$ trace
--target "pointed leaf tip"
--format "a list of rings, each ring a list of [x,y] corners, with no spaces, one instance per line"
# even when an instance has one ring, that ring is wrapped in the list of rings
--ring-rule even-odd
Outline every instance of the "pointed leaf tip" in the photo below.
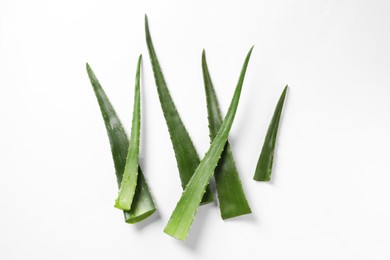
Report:
[[[144,18],[145,24],[145,26],[148,27],[148,17],[146,13]]]
[[[92,71],[92,70],[88,62],[86,64],[86,68],[88,72]]]
[[[250,49],[248,54],[251,54],[255,46],[256,45],[252,45],[252,47]]]

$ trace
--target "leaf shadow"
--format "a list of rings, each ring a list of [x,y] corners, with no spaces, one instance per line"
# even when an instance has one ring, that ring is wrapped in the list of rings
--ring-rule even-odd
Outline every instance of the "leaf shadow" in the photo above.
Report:
[[[159,212],[160,211],[156,211],[155,213],[146,219],[140,222],[135,224],[135,229],[139,232],[140,232],[145,229],[145,228],[153,223],[158,222],[161,220],[161,216]]]
[[[259,222],[254,213],[252,212],[251,214],[247,214],[239,216],[229,219],[223,220],[226,222],[244,222],[257,223]]]
[[[144,77],[145,79],[144,72],[144,66],[142,61],[140,70],[141,72],[140,83],[141,89],[140,87],[141,103],[141,128],[140,126],[141,131],[140,152],[139,157],[140,161],[144,161],[144,159],[146,156],[146,150],[148,142],[147,130],[145,129],[148,129],[147,122],[145,118],[147,113],[147,107],[148,107],[146,98],[144,98],[145,94],[144,87],[145,89],[145,82]]]
[[[215,206],[213,202],[210,204],[201,206],[198,211],[190,232],[186,240],[187,241],[181,241],[177,240],[176,242],[182,246],[194,252],[199,248],[199,244],[203,233],[206,228],[205,222],[210,214],[210,210]]]
[[[147,142],[148,139],[147,134],[147,120],[144,118],[147,113],[147,100],[144,96],[144,89],[145,83],[144,78],[144,62],[142,62],[140,70],[141,74],[140,81],[141,89],[140,87],[141,103],[141,138],[140,145],[139,164],[145,166],[147,165],[147,158],[146,154]],[[157,210],[151,216],[144,220],[136,224],[135,225],[135,229],[139,232],[141,231],[151,224],[156,222],[160,222],[162,218],[157,205],[155,201]],[[145,173],[144,171],[144,175],[146,175]],[[146,167],[142,168],[145,169]]]

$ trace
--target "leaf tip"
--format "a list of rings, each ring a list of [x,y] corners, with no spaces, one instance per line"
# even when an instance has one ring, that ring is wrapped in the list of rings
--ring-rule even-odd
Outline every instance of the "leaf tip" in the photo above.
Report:
[[[253,44],[249,51],[246,57],[246,60],[248,63],[251,56],[254,46]]]
[[[286,95],[288,89],[288,85],[287,84],[283,90],[281,97],[284,99],[284,98]]]
[[[91,71],[91,68],[88,62],[86,62],[86,68],[88,72]]]
[[[91,80],[95,79],[96,76],[95,75],[92,69],[88,63],[87,61],[86,66],[87,73],[90,79]]]
[[[206,58],[205,49],[203,49],[202,52],[202,59],[201,57],[202,66],[203,68],[206,64]]]
[[[145,14],[144,18],[145,24],[145,29],[149,30],[148,21],[148,17],[146,13]]]
[[[202,63],[206,63],[206,53],[204,48],[202,51]]]

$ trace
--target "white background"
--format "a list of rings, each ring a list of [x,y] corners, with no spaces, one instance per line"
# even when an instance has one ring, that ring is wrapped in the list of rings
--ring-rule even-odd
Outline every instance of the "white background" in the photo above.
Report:
[[[390,223],[389,199],[390,95],[390,3],[386,1],[98,1],[31,1],[1,0],[0,8],[0,259],[169,259],[288,259],[389,259]],[[227,110],[245,56],[251,45],[255,45],[230,139],[239,171],[253,214],[228,221],[221,221],[217,205],[202,206],[187,241],[181,243],[162,232],[181,194],[181,188],[173,152],[157,95],[144,36],[144,13],[149,15],[150,27],[157,53],[174,100],[200,155],[204,154],[209,144],[205,101],[200,62],[202,48],[206,49],[210,70],[223,112]],[[140,161],[158,206],[158,213],[141,224],[129,225],[124,223],[122,213],[113,207],[117,189],[109,144],[99,109],[85,70],[85,62],[89,62],[112,101],[126,128],[130,128],[136,61],[140,53],[144,53],[142,96],[142,149]],[[280,128],[272,183],[259,183],[252,180],[257,160],[274,107],[285,84],[290,87]]]

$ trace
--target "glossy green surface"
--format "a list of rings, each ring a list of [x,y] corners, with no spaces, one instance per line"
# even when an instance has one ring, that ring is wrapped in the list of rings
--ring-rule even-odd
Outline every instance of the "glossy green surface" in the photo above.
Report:
[[[155,52],[150,34],[147,17],[145,15],[145,26],[146,40],[155,80],[160,102],[169,132],[176,159],[182,186],[183,190],[184,189],[194,173],[199,164],[200,160],[192,141],[183,123],[171,97]],[[213,202],[214,196],[209,186],[202,200],[202,204]]]
[[[126,133],[113,107],[91,68],[88,64],[86,66],[89,77],[99,105],[106,128],[110,143],[115,169],[118,186],[119,187],[121,183],[126,161],[127,154],[129,146],[129,141]],[[128,223],[136,223],[146,218],[155,212],[156,208],[150,192],[140,167],[138,167],[139,175],[138,173],[137,185],[130,211],[124,211],[125,221]]]
[[[237,109],[247,67],[253,47],[252,47],[247,56],[244,63],[228,112],[219,130],[205,155],[185,189],[171,216],[169,221],[164,230],[164,232],[173,237],[181,240],[185,240],[193,222],[203,195],[210,179],[214,172],[226,143]]]
[[[250,214],[251,210],[246,198],[238,173],[231,148],[228,141],[227,141],[223,152],[214,173],[218,195],[219,205],[222,219],[226,219],[231,218],[246,214]],[[223,121],[215,91],[211,79],[206,59],[205,51],[202,52],[202,67],[205,90],[206,96],[208,116],[210,138],[212,142],[216,136],[221,126]]]
[[[285,99],[288,86],[286,86],[283,91],[275,109],[272,119],[267,132],[261,152],[257,165],[254,177],[254,180],[261,181],[270,181],[272,172],[273,162],[275,147],[279,125],[281,115]]]
[[[118,197],[115,203],[115,207],[124,210],[130,210],[136,187],[138,175],[138,159],[139,155],[140,133],[140,126],[141,122],[140,119],[141,115],[140,98],[140,69],[142,58],[142,56],[140,56],[138,61],[137,68],[135,85],[134,98],[133,112],[132,125],[129,146],[125,167],[121,184],[118,194]]]

